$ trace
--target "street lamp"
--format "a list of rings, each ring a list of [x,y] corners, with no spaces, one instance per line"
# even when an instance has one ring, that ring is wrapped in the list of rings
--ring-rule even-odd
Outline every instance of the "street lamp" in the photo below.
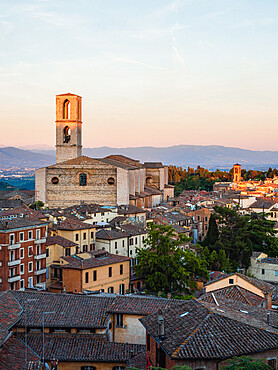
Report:
[[[54,314],[57,312],[53,311],[45,311],[41,314],[43,315],[42,319],[43,323],[43,352],[42,359],[43,369],[44,367],[44,349],[45,345],[44,338],[44,315],[49,314]]]

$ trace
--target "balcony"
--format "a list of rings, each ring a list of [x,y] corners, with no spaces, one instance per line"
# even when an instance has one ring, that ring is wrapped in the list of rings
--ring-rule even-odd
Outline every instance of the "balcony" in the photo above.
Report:
[[[17,249],[21,247],[21,243],[14,243],[16,244],[12,244],[8,245],[8,250],[13,250]]]
[[[8,280],[9,284],[10,283],[18,281],[22,278],[21,277],[20,275],[15,275],[17,276],[9,277]]]
[[[46,258],[46,253],[42,253],[44,254],[39,254],[34,256],[34,259],[37,260],[43,259]]]
[[[41,244],[46,242],[46,238],[40,238],[42,239],[38,239],[34,240],[34,243],[37,244]]]
[[[35,276],[39,275],[47,273],[46,272],[46,268],[42,269],[41,269],[34,271],[34,275],[37,275]]]
[[[18,260],[8,261],[8,266],[10,267],[18,265],[22,262],[21,261],[20,259],[16,259]]]

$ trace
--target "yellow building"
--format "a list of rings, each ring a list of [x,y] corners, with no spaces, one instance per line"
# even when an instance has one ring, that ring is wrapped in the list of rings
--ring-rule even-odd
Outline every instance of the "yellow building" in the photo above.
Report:
[[[84,290],[95,291],[99,291],[111,293],[124,294],[129,287],[130,271],[130,258],[128,257],[118,255],[110,254],[104,250],[100,250],[61,258],[60,266],[62,269],[62,284],[66,292],[72,292],[76,293],[81,292]]]
[[[61,280],[61,276],[60,269],[56,266],[60,264],[60,258],[62,257],[74,255],[76,253],[77,253],[79,248],[77,244],[70,240],[66,239],[61,236],[49,236],[46,240],[46,263],[47,275],[46,286],[48,289],[51,284]]]
[[[206,284],[205,289],[206,293],[218,291],[225,288],[233,286],[237,286],[260,297],[265,299],[265,307],[271,309],[272,305],[272,297],[274,289],[274,286],[262,280],[255,279],[242,274],[236,273],[232,273],[228,275],[225,274],[222,278],[213,281]]]
[[[57,235],[76,243],[78,249],[75,250],[74,253],[86,252],[94,249],[95,245],[95,235],[97,227],[93,225],[86,223],[80,221],[72,218],[67,218],[55,226],[54,226],[51,232],[51,236]]]

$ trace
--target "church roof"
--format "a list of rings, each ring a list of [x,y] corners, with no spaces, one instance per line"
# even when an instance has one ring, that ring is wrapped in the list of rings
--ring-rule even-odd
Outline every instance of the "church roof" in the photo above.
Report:
[[[137,160],[132,159],[124,156],[122,155],[111,155],[100,160],[107,163],[108,163],[112,165],[126,169],[138,169],[142,167],[142,164]]]
[[[80,156],[75,158],[62,162],[49,166],[46,168],[51,168],[60,167],[60,165],[91,165],[96,164],[96,162],[102,163],[103,161],[100,159],[95,159],[85,156]]]

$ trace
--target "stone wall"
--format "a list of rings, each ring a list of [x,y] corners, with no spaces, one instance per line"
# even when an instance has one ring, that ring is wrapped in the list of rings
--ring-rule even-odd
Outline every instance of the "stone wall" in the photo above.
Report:
[[[106,164],[100,165],[99,162],[94,166],[85,166],[85,165],[61,167],[57,165],[57,166],[48,167],[46,180],[47,190],[46,202],[49,207],[66,207],[78,204],[81,202],[115,206],[117,205],[117,186],[120,194],[120,201],[125,202],[119,204],[128,204],[124,196],[126,191],[127,185],[125,187],[125,179],[122,173],[118,182],[120,182],[120,189],[117,185],[117,168]],[[82,173],[87,174],[87,186],[79,186],[79,175]],[[59,180],[59,184],[53,184],[52,181],[53,177],[57,177]],[[112,177],[115,181],[114,185],[108,184],[108,179]]]

